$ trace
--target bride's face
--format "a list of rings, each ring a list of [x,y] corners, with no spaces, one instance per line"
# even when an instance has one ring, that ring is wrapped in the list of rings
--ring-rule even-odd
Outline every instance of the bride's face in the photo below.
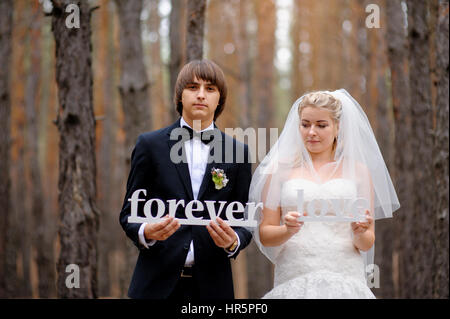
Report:
[[[337,135],[337,126],[331,116],[330,111],[323,109],[308,106],[302,110],[300,118],[300,131],[305,145],[308,151],[313,154],[320,154],[326,152],[332,153],[334,140]]]

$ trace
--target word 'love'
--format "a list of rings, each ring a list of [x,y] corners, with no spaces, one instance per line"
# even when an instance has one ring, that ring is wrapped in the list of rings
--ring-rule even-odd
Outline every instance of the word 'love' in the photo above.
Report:
[[[355,198],[348,198],[314,199],[306,203],[304,201],[304,189],[297,189],[297,211],[301,214],[306,211],[308,215],[302,215],[297,219],[300,221],[320,221],[339,222],[366,221],[366,210],[371,209],[367,199],[361,197]]]

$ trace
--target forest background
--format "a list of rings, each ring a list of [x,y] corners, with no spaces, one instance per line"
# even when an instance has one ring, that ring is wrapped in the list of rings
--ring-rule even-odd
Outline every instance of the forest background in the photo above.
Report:
[[[402,206],[391,219],[377,221],[375,263],[380,269],[380,287],[372,289],[377,298],[448,298],[449,179],[448,168],[449,141],[448,137],[449,107],[448,0],[246,0],[114,0],[0,0],[0,208],[0,298],[125,298],[137,253],[119,225],[118,216],[122,206],[132,149],[139,133],[168,126],[178,118],[172,101],[173,86],[181,66],[195,58],[210,58],[224,69],[229,89],[226,109],[217,121],[219,128],[278,128],[280,132],[290,106],[301,95],[311,90],[344,88],[358,100],[368,116],[397,191]],[[273,267],[253,243],[232,263],[236,298],[259,298],[272,288]],[[80,266],[81,289],[67,289],[68,264]],[[69,28],[78,22],[66,7],[75,3],[80,14],[79,27]]]

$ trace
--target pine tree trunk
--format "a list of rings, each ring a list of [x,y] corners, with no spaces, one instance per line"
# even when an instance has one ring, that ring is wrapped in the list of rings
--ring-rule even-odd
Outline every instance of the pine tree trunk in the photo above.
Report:
[[[276,13],[275,3],[272,1],[256,1],[255,5],[256,9],[258,28],[258,51],[256,66],[257,88],[255,94],[258,107],[258,127],[263,128],[275,127],[272,122],[274,115],[273,93],[274,79],[274,65],[275,43]]]
[[[11,184],[10,175],[10,155],[11,135],[10,131],[11,125],[11,106],[10,83],[10,69],[12,45],[13,6],[13,0],[0,1],[0,94],[0,181],[0,207],[3,207],[0,217],[0,298],[4,298],[8,297],[6,286],[6,251],[8,239],[7,235],[8,223],[8,214],[11,208],[10,201],[10,190]]]
[[[266,141],[266,152],[268,151],[269,137],[269,128],[274,127],[272,122],[274,113],[273,106],[273,97],[274,69],[273,65],[275,48],[275,4],[271,1],[262,1],[256,0],[253,2],[255,7],[258,27],[257,42],[257,56],[255,68],[256,81],[255,97],[254,97],[257,107],[255,115],[257,120],[256,126],[262,128],[267,128]],[[248,263],[248,271],[251,275],[248,279],[248,290],[249,298],[260,298],[273,287],[272,265],[268,259],[263,255],[255,244],[251,243],[246,250]]]
[[[239,93],[238,106],[240,107],[241,111],[239,115],[239,126],[244,129],[251,126],[251,107],[252,103],[251,86],[251,80],[252,64],[249,51],[250,45],[250,36],[247,31],[247,24],[249,16],[249,1],[239,1],[238,28],[238,35],[237,39],[238,47],[238,56],[240,84],[238,86]]]
[[[404,14],[401,4],[401,0],[386,1],[387,29],[386,35],[388,59],[391,75],[391,87],[392,105],[394,114],[395,128],[395,149],[393,179],[396,184],[395,186],[401,207],[395,214],[393,221],[394,225],[395,240],[389,244],[393,245],[392,266],[392,277],[394,289],[392,297],[400,298],[400,290],[405,280],[403,276],[407,273],[407,264],[403,252],[413,248],[410,246],[411,240],[406,237],[406,232],[401,230],[410,222],[411,208],[409,204],[411,191],[411,184],[409,171],[411,160],[410,133],[411,135],[410,118],[409,82],[407,67],[407,53],[404,18]]]
[[[436,124],[433,157],[436,198],[434,223],[433,232],[435,239],[434,243],[437,254],[433,264],[433,269],[435,269],[433,276],[433,298],[449,298],[449,261],[448,257],[449,245],[449,135],[449,1],[441,0],[439,4],[439,10],[437,30],[437,70],[438,74],[437,89],[437,105]]]
[[[153,109],[153,126],[155,129],[159,129],[173,123],[172,122],[170,112],[166,111],[169,109],[167,105],[166,92],[163,75],[165,67],[161,59],[161,41],[162,37],[160,36],[159,31],[161,20],[158,9],[160,2],[159,0],[151,0],[149,6],[150,15],[148,21],[148,27],[151,33],[157,35],[156,41],[151,41],[148,55],[150,58],[151,72],[150,77],[152,85],[150,90],[151,96],[151,100],[154,106]]]
[[[126,146],[127,154],[131,155],[132,150],[139,134],[151,130],[151,121],[149,83],[144,62],[144,55],[141,37],[141,29],[140,18],[142,7],[142,0],[129,1],[125,0],[115,0],[120,26],[120,53],[121,79],[119,89],[125,118]],[[128,167],[130,158],[128,156],[127,163]]]
[[[41,83],[40,106],[38,118],[40,130],[40,142],[39,146],[42,168],[45,174],[41,174],[43,189],[43,217],[46,222],[44,230],[42,247],[51,247],[42,252],[43,260],[39,259],[37,252],[34,256],[38,269],[38,292],[40,298],[55,298],[57,294],[56,291],[56,255],[54,247],[57,238],[58,224],[58,205],[57,201],[58,191],[57,178],[58,180],[57,160],[58,134],[53,134],[56,128],[54,123],[57,106],[57,85],[55,81],[54,42],[50,26],[52,21],[42,16],[44,26],[41,30],[42,34],[41,51],[42,56],[41,63]],[[41,16],[43,11],[38,11]],[[44,274],[43,268],[48,274]]]
[[[432,126],[433,122],[431,104],[430,57],[428,14],[427,2],[418,0],[407,1],[408,9],[409,43],[410,53],[409,57],[410,65],[410,85],[411,101],[415,102],[411,104],[412,126],[412,133],[410,137],[414,154],[411,171],[414,177],[412,197],[413,210],[409,212],[412,216],[411,223],[405,226],[411,230],[409,240],[413,241],[414,249],[404,252],[409,256],[408,261],[413,265],[406,275],[405,297],[432,298],[432,286],[433,270],[429,263],[435,258],[432,246],[434,210],[432,198],[435,191],[433,186],[435,182],[432,176]]]
[[[185,62],[184,51],[185,53],[185,42],[186,34],[185,30],[186,10],[186,0],[178,0],[176,1],[171,1],[172,7],[170,15],[169,37],[170,43],[169,79],[170,80],[169,87],[169,110],[171,122],[175,121],[180,116],[176,110],[176,106],[173,102],[174,90],[178,74]]]
[[[371,38],[372,54],[371,59],[374,65],[371,84],[372,97],[371,101],[374,115],[372,126],[375,132],[377,141],[387,167],[390,171],[394,166],[392,153],[394,149],[394,125],[393,121],[392,110],[388,96],[386,78],[388,73],[388,69],[386,35],[386,28],[374,29],[369,30]],[[392,260],[394,236],[393,233],[394,226],[393,219],[384,219],[376,223],[375,262],[379,267],[380,271],[380,288],[374,290],[375,296],[383,298],[393,298],[394,294],[394,285],[392,277]],[[385,15],[381,15],[380,25],[386,26]],[[383,4],[379,4],[381,12],[387,11]]]
[[[57,266],[58,277],[57,286],[58,297],[65,298],[97,298],[97,235],[99,224],[99,213],[96,207],[95,121],[93,110],[93,95],[92,91],[93,79],[91,67],[91,28],[90,24],[91,12],[88,1],[78,1],[80,20],[80,28],[67,28],[66,23],[66,9],[67,5],[74,2],[69,0],[53,1],[52,28],[55,40],[56,58],[56,79],[58,86],[59,110],[57,118],[57,126],[60,134],[59,153],[59,193],[60,226],[59,230],[60,242],[60,254]],[[79,288],[68,288],[77,284],[77,269],[79,269]],[[74,263],[79,268],[71,269],[66,267]]]
[[[292,104],[297,98],[301,96],[304,90],[302,80],[302,65],[305,65],[307,61],[306,62],[301,53],[300,49],[301,37],[301,32],[303,29],[305,19],[301,19],[306,16],[306,12],[304,12],[304,7],[302,6],[302,2],[298,0],[294,0],[293,7],[293,14],[292,18],[293,20],[291,26],[290,35],[292,39],[292,61],[291,84],[291,90],[292,94],[291,99]]]
[[[97,130],[97,139],[98,157],[97,161],[98,175],[98,185],[97,189],[98,205],[101,215],[101,221],[99,229],[98,241],[98,288],[100,297],[111,296],[111,287],[112,279],[110,269],[110,262],[112,253],[116,247],[114,243],[115,236],[111,236],[111,232],[113,231],[116,224],[116,208],[111,205],[113,196],[111,187],[112,183],[113,159],[112,149],[114,149],[112,127],[112,122],[114,119],[114,108],[115,110],[114,98],[115,88],[113,84],[114,78],[113,69],[114,71],[113,58],[115,51],[110,44],[111,42],[113,26],[111,22],[113,17],[110,7],[111,3],[107,0],[101,0],[98,14],[97,27],[98,46],[96,60],[98,64],[98,71],[95,76],[98,85],[97,89],[94,88],[94,97],[97,102],[96,107],[97,113],[103,115],[102,121]]]
[[[151,117],[149,83],[144,62],[144,54],[141,36],[141,28],[140,19],[142,7],[142,0],[131,1],[123,0],[115,0],[116,5],[119,18],[120,28],[120,51],[121,81],[119,89],[122,102],[122,107],[125,120],[124,130],[126,133],[125,138],[126,164],[127,172],[129,169],[131,154],[134,146],[139,135],[147,131],[151,131]],[[125,257],[124,268],[121,272],[121,282],[129,284],[132,274],[137,258],[137,251],[131,241],[124,239],[124,250]],[[125,287],[121,286],[121,293],[125,296]]]
[[[186,62],[194,60],[199,60],[203,58],[203,50],[204,28],[205,22],[206,0],[187,0],[187,23],[186,46]]]
[[[32,225],[33,233],[32,241],[35,252],[35,256],[38,272],[38,289],[40,298],[49,298],[55,296],[55,281],[53,246],[53,239],[50,232],[46,229],[47,223],[43,223],[42,221],[52,220],[50,215],[45,213],[44,206],[44,194],[41,176],[39,159],[40,159],[38,144],[40,140],[38,117],[40,113],[39,97],[41,78],[41,44],[40,46],[41,37],[42,13],[40,12],[41,8],[38,3],[34,3],[31,24],[30,50],[31,58],[30,68],[28,74],[25,102],[26,107],[27,127],[27,145],[31,179],[31,216],[33,219]]]

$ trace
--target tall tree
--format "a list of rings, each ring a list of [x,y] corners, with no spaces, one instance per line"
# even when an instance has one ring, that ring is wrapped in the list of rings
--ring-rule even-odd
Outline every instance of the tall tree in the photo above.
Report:
[[[187,18],[186,51],[186,61],[188,62],[192,60],[201,59],[203,58],[203,50],[204,28],[205,22],[206,0],[187,0]]]
[[[30,189],[31,197],[31,215],[33,219],[32,225],[35,230],[34,235],[31,239],[36,253],[35,257],[38,271],[38,289],[40,298],[48,298],[55,296],[55,280],[53,250],[53,238],[47,228],[47,224],[41,221],[52,218],[45,212],[44,205],[44,194],[40,169],[40,154],[38,145],[40,138],[38,115],[41,107],[39,106],[40,99],[39,95],[41,91],[40,85],[41,81],[41,39],[42,17],[41,8],[38,2],[34,2],[30,18],[31,24],[30,47],[30,61],[27,78],[27,86],[25,98],[25,102],[27,126],[27,145],[31,179],[31,185]]]
[[[101,214],[101,221],[99,229],[99,240],[98,287],[100,296],[111,296],[111,285],[112,281],[110,268],[111,252],[115,249],[114,240],[115,236],[111,236],[111,233],[117,223],[116,218],[116,208],[112,204],[113,192],[110,185],[112,185],[113,157],[112,151],[114,147],[114,139],[112,129],[112,124],[114,120],[114,94],[115,88],[113,84],[114,80],[113,72],[114,68],[112,57],[115,53],[111,45],[112,24],[111,23],[113,15],[110,8],[113,3],[107,0],[101,0],[99,11],[93,22],[93,26],[98,32],[93,40],[98,42],[94,63],[95,68],[94,71],[95,76],[94,99],[97,114],[102,114],[102,119],[101,124],[97,126],[96,141],[97,148],[98,188],[98,204]]]
[[[165,87],[163,79],[163,71],[164,67],[161,60],[161,36],[159,32],[161,20],[158,10],[160,2],[159,0],[150,0],[149,5],[149,10],[150,12],[148,22],[148,26],[151,36],[148,53],[151,67],[150,77],[151,81],[151,87],[150,92],[153,105],[153,126],[155,129],[159,129],[167,125],[172,123],[170,114],[168,111]]]
[[[29,286],[25,287],[25,280],[29,280],[30,232],[28,228],[29,217],[29,198],[27,178],[28,168],[25,157],[26,120],[25,103],[26,82],[28,61],[29,20],[29,2],[23,1],[16,1],[15,6],[13,38],[13,47],[14,52],[11,63],[13,71],[11,85],[15,89],[11,91],[11,104],[12,108],[11,119],[12,128],[11,132],[12,136],[12,165],[10,173],[12,177],[11,198],[12,202],[9,216],[7,258],[7,286],[11,296],[17,297],[21,296],[26,297]]]
[[[274,77],[275,34],[276,22],[276,6],[273,0],[267,1],[256,1],[255,6],[257,18],[258,32],[258,40],[256,68],[257,88],[256,92],[258,109],[258,127],[273,127],[272,122],[275,114],[274,109],[273,95]]]
[[[388,169],[393,168],[394,128],[392,109],[388,92],[387,81],[388,70],[386,34],[386,28],[369,28],[370,50],[371,52],[370,57],[371,65],[370,78],[368,84],[369,93],[373,117],[371,123],[373,129],[376,135],[377,141]],[[380,288],[374,291],[377,297],[389,298],[393,298],[392,259],[394,237],[393,232],[394,224],[392,219],[385,219],[377,222],[375,229],[377,241],[375,247],[375,262],[380,268]],[[381,12],[385,12],[386,10],[384,1],[377,1]],[[381,14],[380,21],[380,26],[386,26],[386,16]],[[371,3],[365,3],[367,7]]]
[[[302,59],[300,48],[302,37],[302,32],[305,33],[305,22],[307,22],[307,11],[304,6],[304,2],[300,0],[294,0],[293,4],[293,8],[292,21],[290,33],[292,41],[292,57],[291,86],[291,90],[292,94],[291,101],[292,103],[301,95],[304,90],[302,80],[302,66],[305,65],[305,59]]]
[[[412,143],[411,147],[415,154],[412,161],[413,185],[413,210],[411,211],[413,219],[411,224],[405,225],[406,229],[410,229],[410,240],[416,241],[414,249],[404,253],[410,256],[407,262],[411,262],[412,268],[408,273],[407,283],[404,291],[405,297],[426,298],[431,298],[432,272],[434,271],[428,263],[434,259],[432,245],[434,209],[432,200],[434,192],[432,185],[435,183],[432,177],[432,125],[433,121],[431,105],[430,56],[430,47],[429,42],[430,32],[428,22],[428,9],[427,2],[416,0],[407,1],[408,11],[410,81],[410,90],[411,102],[412,129],[410,137]]]
[[[0,1],[0,65],[2,66],[0,69],[0,181],[0,206],[3,210],[0,216],[0,283],[0,298],[7,298],[5,275],[6,267],[6,256],[8,220],[8,213],[10,210],[10,188],[11,184],[10,177],[10,150],[11,136],[10,132],[11,124],[10,69],[12,45],[13,7],[13,0]]]
[[[405,267],[408,267],[403,258],[403,250],[407,251],[413,247],[409,247],[411,242],[401,230],[405,224],[410,222],[408,218],[411,213],[411,207],[408,199],[411,193],[411,184],[409,172],[411,160],[410,133],[411,135],[410,118],[410,97],[409,92],[408,57],[405,18],[405,13],[402,8],[402,0],[393,0],[391,1],[386,1],[386,9],[387,29],[386,36],[388,60],[390,71],[392,105],[393,109],[395,125],[395,149],[393,179],[396,184],[396,189],[399,200],[402,206],[393,221],[396,235],[396,240],[390,243],[394,249],[392,257],[392,269],[393,291],[391,297],[400,297],[401,282],[403,282],[403,276],[407,273]]]
[[[59,153],[59,195],[60,225],[59,232],[61,249],[57,267],[58,274],[57,289],[58,296],[64,298],[97,298],[97,235],[99,223],[99,213],[95,203],[96,195],[95,123],[93,108],[93,95],[92,91],[93,79],[91,67],[91,9],[88,1],[77,1],[76,8],[67,6],[74,1],[67,0],[53,1],[52,22],[52,29],[55,41],[56,57],[56,79],[58,86],[59,110],[56,122],[60,134]],[[79,27],[69,28],[71,19],[74,23],[79,22]],[[70,285],[79,283],[79,288],[75,289]]]
[[[41,48],[42,52],[41,71],[41,86],[39,118],[40,126],[40,139],[39,146],[42,168],[45,173],[41,175],[44,195],[44,210],[45,230],[43,248],[49,246],[53,247],[57,238],[58,226],[58,170],[54,168],[58,166],[58,144],[59,140],[57,132],[57,128],[54,123],[58,108],[56,74],[55,76],[54,48],[55,44],[53,38],[51,28],[51,19],[43,19],[43,23],[42,36],[43,40]],[[49,277],[42,276],[45,278],[49,278],[47,283],[43,282],[44,279],[40,279],[38,285],[39,296],[43,298],[47,295],[45,292],[45,284],[48,288],[48,298],[56,298],[56,257],[55,251],[53,248],[45,252],[48,261],[36,260],[38,267],[41,262],[47,266],[52,273]]]
[[[237,46],[238,48],[238,65],[240,83],[238,87],[239,93],[238,106],[241,111],[239,115],[239,126],[245,129],[251,125],[251,108],[252,102],[251,85],[252,61],[250,57],[250,36],[248,33],[247,27],[250,14],[250,1],[239,1],[238,26]]]
[[[124,127],[126,134],[126,149],[130,155],[139,134],[151,130],[151,118],[150,105],[149,82],[144,62],[144,54],[141,36],[141,22],[140,18],[142,7],[142,0],[131,1],[121,0],[115,0],[116,3],[120,27],[120,55],[121,77],[119,88],[125,120]],[[127,158],[127,164],[129,165],[130,158]]]
[[[439,14],[437,24],[437,70],[438,74],[437,83],[437,102],[436,127],[434,137],[434,144],[433,157],[436,198],[435,202],[436,206],[434,221],[433,233],[435,237],[434,243],[437,254],[433,264],[434,273],[433,276],[433,298],[449,298],[449,262],[448,258],[449,244],[449,176],[449,66],[449,0],[441,0],[439,3]]]
[[[120,55],[121,77],[119,89],[122,103],[122,107],[125,121],[124,125],[125,137],[126,163],[129,168],[131,157],[131,153],[139,134],[151,130],[151,117],[149,83],[144,62],[144,53],[141,36],[141,20],[142,0],[131,1],[123,0],[115,0],[119,19],[120,31]],[[124,239],[125,251],[126,258],[124,265],[125,269],[121,273],[121,282],[130,282],[132,273],[137,257],[137,251],[131,241]]]
[[[185,58],[184,54],[185,50],[185,43],[186,31],[185,27],[186,15],[186,0],[171,0],[172,8],[170,14],[169,32],[170,50],[169,73],[169,98],[170,96],[169,105],[169,113],[172,121],[174,121],[178,116],[173,100],[174,89],[178,74],[185,62]]]
[[[235,98],[238,91],[236,83],[239,79],[236,55],[236,42],[235,33],[237,28],[237,24],[233,19],[237,16],[236,7],[238,3],[234,2],[220,1],[213,0],[208,3],[208,7],[206,23],[207,26],[206,41],[208,45],[208,58],[216,62],[223,70],[227,80],[228,91],[226,107],[226,111],[222,113],[217,122],[220,127],[225,128],[236,127],[239,116],[236,116],[235,111],[236,106]],[[222,28],[223,32],[216,32]]]
[[[256,120],[255,126],[262,128],[267,128],[266,141],[266,151],[268,151],[269,138],[268,129],[273,127],[274,111],[273,96],[274,74],[275,33],[276,21],[276,9],[274,1],[263,1],[255,0],[253,3],[255,7],[258,28],[257,39],[257,56],[255,66],[255,74],[256,80],[254,100],[258,106],[255,110]],[[249,277],[249,298],[259,298],[272,288],[273,282],[272,277],[267,275],[272,273],[272,266],[266,257],[262,255],[256,245],[252,242],[246,250],[249,268],[248,272],[253,275]]]

